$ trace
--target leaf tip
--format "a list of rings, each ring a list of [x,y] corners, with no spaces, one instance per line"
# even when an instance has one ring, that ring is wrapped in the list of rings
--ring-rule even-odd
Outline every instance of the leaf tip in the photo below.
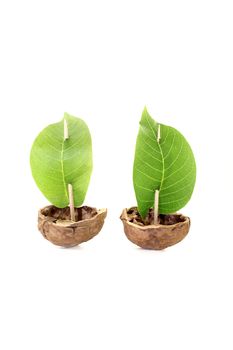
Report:
[[[149,114],[146,106],[145,104],[143,111],[142,112],[141,119],[139,123],[141,126],[143,124],[143,120],[149,116]]]
[[[146,106],[145,104],[142,114],[144,114],[144,113],[148,114],[148,111]]]

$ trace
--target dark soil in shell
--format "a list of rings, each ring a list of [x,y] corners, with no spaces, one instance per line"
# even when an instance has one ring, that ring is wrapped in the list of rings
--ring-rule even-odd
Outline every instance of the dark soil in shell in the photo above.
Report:
[[[72,247],[89,240],[99,233],[104,223],[104,220],[107,214],[107,209],[102,209],[98,210],[95,208],[84,206],[79,208],[75,208],[75,221],[70,221],[70,211],[69,207],[63,208],[58,208],[52,205],[43,208],[39,211],[38,216],[38,227],[43,236],[48,240],[54,244],[65,247]]]
[[[151,208],[146,218],[143,221],[136,207],[133,207],[129,209],[124,209],[121,215],[121,219],[123,223],[125,233],[127,237],[130,241],[144,249],[148,249],[161,250],[178,243],[186,236],[189,231],[190,225],[190,219],[187,217],[180,214],[159,215],[159,221],[158,225],[154,225],[154,212]]]

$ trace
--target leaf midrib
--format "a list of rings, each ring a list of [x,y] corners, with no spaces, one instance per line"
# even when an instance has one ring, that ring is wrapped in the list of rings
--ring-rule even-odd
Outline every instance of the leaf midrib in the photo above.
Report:
[[[154,134],[154,139],[157,144],[159,148],[162,160],[162,175],[160,183],[159,191],[161,191],[164,179],[165,167],[163,152],[159,142],[158,142],[156,133],[155,132],[149,121],[148,117],[146,115],[146,119],[148,124],[151,129],[153,134]],[[159,128],[159,123],[158,126]]]
[[[160,186],[159,191],[161,191],[164,180],[165,172],[165,165],[163,153],[162,149],[160,145],[159,140],[158,142],[156,138],[156,142],[158,143],[158,146],[160,150],[162,161],[162,176]]]

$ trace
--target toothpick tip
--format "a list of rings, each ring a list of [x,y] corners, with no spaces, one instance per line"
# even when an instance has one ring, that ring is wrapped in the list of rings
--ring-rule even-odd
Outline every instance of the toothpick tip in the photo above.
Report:
[[[68,139],[69,138],[68,131],[68,127],[66,119],[64,117],[64,140]]]
[[[158,124],[157,138],[157,142],[159,142],[161,137],[161,135],[160,124]]]

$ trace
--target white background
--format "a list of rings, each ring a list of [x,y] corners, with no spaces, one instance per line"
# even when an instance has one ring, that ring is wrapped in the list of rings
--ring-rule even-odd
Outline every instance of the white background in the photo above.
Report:
[[[233,187],[232,153],[233,79],[233,1],[196,0],[160,1],[87,1],[19,1],[3,0],[0,4],[0,67],[1,175],[0,304],[0,349],[66,349],[109,349],[113,350],[124,349],[220,349],[229,350],[233,348],[232,330],[233,298],[232,282],[233,254],[232,205]],[[182,212],[191,217],[192,226],[189,236],[178,245],[161,252],[140,250],[125,238],[119,216],[123,208],[136,204],[132,181],[132,167],[138,124],[144,104],[155,119],[179,129],[190,142],[197,160],[197,182],[192,199]],[[38,132],[48,124],[59,121],[65,111],[83,118],[89,126],[93,138],[94,170],[85,203],[92,206],[108,208],[108,216],[103,229],[97,237],[77,248],[65,249],[54,246],[44,239],[37,230],[37,210],[48,203],[32,180],[29,164],[30,147]]]

